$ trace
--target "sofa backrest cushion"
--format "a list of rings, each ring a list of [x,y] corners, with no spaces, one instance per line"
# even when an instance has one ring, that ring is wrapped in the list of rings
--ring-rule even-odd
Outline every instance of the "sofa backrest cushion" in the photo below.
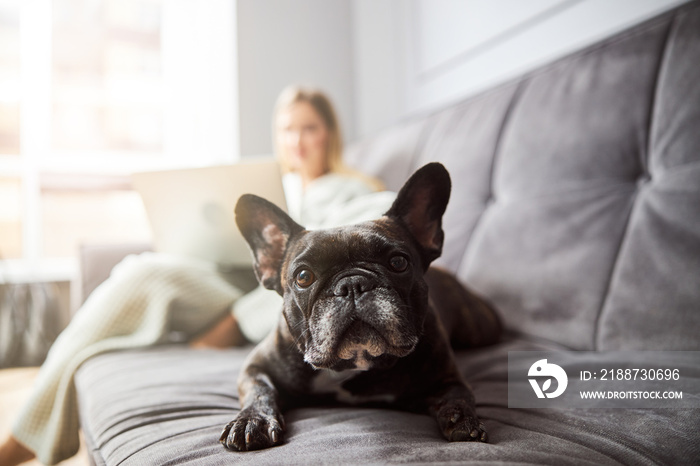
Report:
[[[384,178],[389,188],[396,190],[411,172],[428,161],[442,161],[453,177],[453,195],[444,220],[446,243],[440,263],[497,305],[509,329],[556,342],[573,349],[700,349],[700,97],[700,7],[695,1],[493,90],[438,111],[412,119],[351,147],[346,157],[353,166]]]

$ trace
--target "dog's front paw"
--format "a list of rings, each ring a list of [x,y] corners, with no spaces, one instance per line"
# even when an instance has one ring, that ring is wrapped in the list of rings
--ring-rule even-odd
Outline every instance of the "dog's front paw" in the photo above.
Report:
[[[261,413],[253,409],[243,409],[235,419],[226,425],[220,437],[219,441],[229,450],[243,451],[248,451],[268,448],[277,445],[281,443],[284,426],[281,415],[270,415]]]
[[[440,408],[437,414],[437,420],[440,428],[445,438],[450,441],[473,441],[488,442],[488,437],[484,424],[478,418],[471,408],[465,403],[458,400],[452,400]]]

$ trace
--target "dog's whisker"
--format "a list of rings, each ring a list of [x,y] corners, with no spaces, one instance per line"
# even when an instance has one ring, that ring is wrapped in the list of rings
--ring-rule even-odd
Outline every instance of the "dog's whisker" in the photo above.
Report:
[[[294,347],[294,346],[298,345],[299,342],[304,336],[307,332],[310,333],[310,329],[308,328],[305,329],[305,330],[300,333],[298,337],[294,340],[293,345],[290,345],[290,347]]]

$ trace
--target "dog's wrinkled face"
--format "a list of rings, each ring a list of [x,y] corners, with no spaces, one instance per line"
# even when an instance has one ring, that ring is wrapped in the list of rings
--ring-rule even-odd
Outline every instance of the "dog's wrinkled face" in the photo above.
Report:
[[[421,259],[404,229],[389,217],[376,221],[348,227],[302,233],[290,244],[285,263],[281,271],[285,302],[284,310],[290,331],[307,362],[316,367],[336,370],[351,369],[365,370],[390,363],[396,358],[409,354],[417,344],[427,308],[427,287],[423,279]]]
[[[428,306],[427,288],[423,276],[429,265],[441,253],[443,240],[441,221],[449,198],[450,180],[446,170],[440,164],[429,164],[416,172],[401,190],[390,210],[379,220],[345,227],[307,232],[277,207],[261,198],[250,195],[242,196],[236,208],[237,224],[253,251],[256,275],[265,287],[275,290],[284,297],[284,313],[290,332],[306,361],[315,367],[339,371],[347,369],[367,370],[392,365],[398,358],[408,355],[418,343]]]

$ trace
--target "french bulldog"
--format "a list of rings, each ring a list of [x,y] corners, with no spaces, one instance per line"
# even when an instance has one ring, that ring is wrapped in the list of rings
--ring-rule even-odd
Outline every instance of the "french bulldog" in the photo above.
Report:
[[[219,440],[229,450],[246,451],[266,448],[281,444],[285,428],[282,411],[330,397],[345,403],[390,403],[392,407],[434,415],[441,432],[448,441],[488,441],[485,427],[476,415],[474,395],[457,368],[451,346],[472,348],[498,341],[502,326],[493,307],[460,284],[453,276],[429,265],[441,255],[443,241],[442,218],[449,200],[451,185],[449,174],[441,164],[431,163],[418,170],[404,185],[389,211],[380,219],[351,226],[312,231],[305,230],[276,206],[257,196],[243,195],[236,205],[236,223],[253,252],[255,273],[261,284],[283,296],[283,314],[276,329],[250,353],[237,382],[242,411],[224,429]]]

